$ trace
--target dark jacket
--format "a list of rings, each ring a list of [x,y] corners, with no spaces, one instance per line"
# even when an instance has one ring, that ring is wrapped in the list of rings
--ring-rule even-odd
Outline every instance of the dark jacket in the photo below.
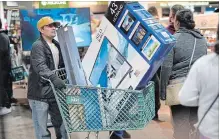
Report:
[[[31,52],[30,61],[30,66],[28,82],[28,96],[27,94],[28,99],[30,99],[42,101],[46,101],[49,99],[53,99],[55,98],[51,88],[48,82],[42,79],[41,77],[43,77],[47,79],[49,79],[53,76],[56,76],[53,71],[54,69],[55,71],[55,66],[53,58],[52,53],[49,46],[45,40],[44,41],[43,37],[41,37],[33,43]],[[52,41],[58,49],[59,51],[59,63],[58,68],[63,68],[64,66],[64,64],[61,52],[59,43],[56,41],[54,40]]]
[[[185,28],[180,28],[174,35],[177,41],[174,47],[169,53],[165,59],[162,66],[161,67],[161,89],[160,87],[161,95],[161,99],[165,99],[166,95],[166,88],[168,84],[169,80],[172,80],[177,78],[186,77],[190,69],[189,70],[189,65],[193,50],[195,38],[197,39],[193,58],[191,66],[198,58],[202,56],[207,54],[207,43],[205,39],[199,30],[189,30]]]
[[[11,70],[11,66],[10,49],[10,44],[9,37],[7,35],[7,31],[0,30],[0,107],[10,107],[10,101],[9,90],[13,89],[12,88],[12,85],[10,89],[9,83],[9,79],[11,78],[10,74]]]

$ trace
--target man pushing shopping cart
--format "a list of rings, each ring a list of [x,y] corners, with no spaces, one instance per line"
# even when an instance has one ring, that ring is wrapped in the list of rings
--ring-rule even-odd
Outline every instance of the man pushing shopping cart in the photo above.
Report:
[[[40,37],[33,43],[31,52],[30,63],[30,68],[28,82],[28,92],[27,96],[32,112],[32,118],[34,123],[35,133],[37,139],[50,139],[51,135],[47,127],[48,114],[50,114],[52,123],[55,129],[57,139],[67,139],[67,135],[57,103],[53,92],[50,86],[49,82],[41,78],[49,79],[58,89],[62,89],[66,87],[64,82],[53,72],[53,70],[64,67],[64,63],[62,57],[59,44],[54,38],[56,35],[56,28],[61,24],[55,21],[49,17],[43,17],[37,22],[37,27],[40,33]]]
[[[63,59],[60,48],[59,43],[53,39],[56,35],[56,27],[60,26],[59,22],[55,22],[49,17],[43,17],[37,22],[37,27],[40,32],[40,38],[33,44],[31,54],[31,65],[29,75],[28,94],[28,98],[32,111],[32,116],[34,123],[35,131],[37,139],[50,139],[51,137],[49,130],[47,128],[47,120],[48,112],[51,116],[51,121],[55,129],[57,139],[65,139],[70,138],[70,133],[75,132],[87,132],[112,131],[135,130],[144,128],[149,121],[154,117],[154,85],[151,81],[146,88],[140,91],[132,90],[113,89],[97,87],[81,86],[76,86],[64,84],[68,82]],[[98,134],[95,135],[98,139]],[[87,137],[89,139],[89,133]]]

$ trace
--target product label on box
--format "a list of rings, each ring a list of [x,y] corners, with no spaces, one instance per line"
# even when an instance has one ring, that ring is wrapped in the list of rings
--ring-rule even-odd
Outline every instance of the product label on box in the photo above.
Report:
[[[96,37],[95,37],[98,42],[100,42],[103,37],[104,33],[106,29],[107,28],[99,28],[97,32]]]
[[[120,1],[113,1],[115,2],[111,2],[107,11],[105,14],[105,16],[114,26],[117,21],[124,7],[125,3],[126,2]]]

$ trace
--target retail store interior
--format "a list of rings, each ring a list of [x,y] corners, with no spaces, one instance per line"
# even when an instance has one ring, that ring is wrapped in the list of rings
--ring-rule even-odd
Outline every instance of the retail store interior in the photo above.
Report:
[[[36,26],[39,17],[52,15],[57,21],[61,21],[63,25],[72,25],[76,43],[81,61],[83,60],[93,41],[96,40],[100,32],[99,28],[102,27],[103,18],[109,7],[110,1],[91,1],[87,2],[65,1],[0,1],[0,18],[2,21],[2,29],[8,30],[8,36],[10,40],[10,50],[12,69],[21,68],[24,74],[21,78],[13,82],[13,99],[14,101],[11,105],[11,113],[4,115],[0,115],[0,139],[35,139],[35,133],[31,111],[27,97],[28,85],[29,69],[31,64],[30,59],[32,45],[39,36],[39,32]],[[152,2],[154,1],[145,2],[141,1],[140,3],[146,10],[152,6],[156,7],[158,14],[158,22],[166,28],[169,24],[169,17],[170,9],[174,4],[179,4],[192,11],[194,16],[194,20],[196,25],[195,28],[200,29],[207,42],[207,53],[213,53],[215,43],[217,39],[217,30],[219,15],[218,11],[219,5],[219,1],[200,1],[171,2],[167,1],[159,2],[160,1]],[[132,139],[173,139],[173,132],[172,117],[169,106],[165,105],[165,102],[161,100],[161,106],[158,113],[159,117],[159,120],[151,120],[144,129],[138,130],[127,130],[132,137]],[[84,139],[88,136],[87,132],[71,132],[71,139]],[[109,139],[109,131],[100,131],[99,136],[100,139]],[[47,125],[51,133],[51,138],[55,139],[55,132],[53,126],[50,122],[49,119]],[[96,137],[96,131],[95,133],[91,133],[90,138],[95,139]]]

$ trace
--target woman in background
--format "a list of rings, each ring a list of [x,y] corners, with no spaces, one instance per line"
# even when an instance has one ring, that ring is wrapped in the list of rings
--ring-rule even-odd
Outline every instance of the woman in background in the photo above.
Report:
[[[174,21],[174,25],[176,32],[174,35],[177,41],[173,49],[169,53],[166,58],[161,68],[161,95],[166,96],[167,92],[166,91],[167,85],[171,85],[175,86],[175,83],[183,83],[190,69],[190,66],[199,58],[207,54],[207,50],[206,41],[202,34],[201,34],[199,30],[194,29],[195,27],[195,23],[193,18],[193,14],[189,9],[185,9],[177,12]],[[185,107],[181,105],[171,106],[172,115],[173,117],[174,137],[176,139],[189,139],[191,134],[190,133],[192,129],[194,129],[193,125],[197,122],[197,108]]]
[[[174,5],[170,8],[169,19],[169,25],[166,27],[169,32],[173,35],[175,32],[176,31],[174,27],[174,19],[176,14],[179,10],[183,10],[185,8],[181,5],[177,4],[175,5]]]
[[[219,132],[219,100],[218,96],[219,92],[219,44],[218,40],[215,46],[215,53],[214,53],[204,56],[197,60],[191,69],[187,78],[179,94],[179,98],[182,105],[189,106],[199,106],[198,113],[198,123],[200,123],[198,128],[201,134],[201,135],[200,139],[218,139],[219,135],[218,130]],[[219,32],[217,35],[217,40],[219,37]]]

